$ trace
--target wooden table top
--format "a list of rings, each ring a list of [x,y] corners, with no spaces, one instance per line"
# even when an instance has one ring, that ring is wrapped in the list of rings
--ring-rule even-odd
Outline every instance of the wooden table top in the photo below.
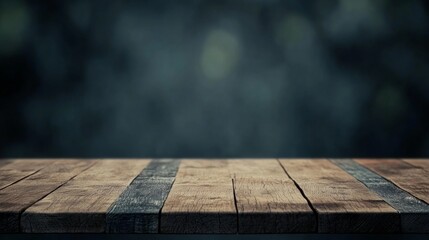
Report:
[[[63,233],[105,232],[112,233],[323,233],[429,233],[429,160],[405,159],[201,159],[51,159],[5,159],[0,162],[0,232]]]

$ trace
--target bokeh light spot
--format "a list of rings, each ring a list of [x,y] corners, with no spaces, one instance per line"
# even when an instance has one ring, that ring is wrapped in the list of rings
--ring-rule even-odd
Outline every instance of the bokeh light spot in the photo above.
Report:
[[[29,12],[26,6],[23,2],[17,1],[7,1],[0,4],[0,54],[3,55],[10,54],[16,52],[22,44],[25,38],[26,31],[28,28],[30,17]]]
[[[203,48],[201,59],[201,68],[203,73],[206,78],[215,80],[224,78],[233,70],[237,63],[239,59],[240,55],[240,44],[235,36],[231,33],[224,30],[212,30],[208,35]]]

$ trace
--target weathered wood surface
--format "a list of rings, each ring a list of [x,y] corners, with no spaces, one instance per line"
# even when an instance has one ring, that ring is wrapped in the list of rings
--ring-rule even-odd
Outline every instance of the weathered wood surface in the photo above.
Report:
[[[398,211],[401,216],[401,222],[402,232],[411,233],[429,233],[429,205],[421,201],[395,185],[391,182],[353,161],[349,159],[343,160],[331,160],[337,165],[367,186],[372,191],[376,193],[394,208]]]
[[[104,232],[106,223],[106,212],[112,204],[129,184],[142,170],[148,164],[148,160],[98,160],[92,167],[78,175],[73,179],[56,191],[39,201],[29,208],[22,214],[21,224],[23,232],[42,232],[46,233],[59,232]]]
[[[318,217],[318,231],[322,233],[365,232],[400,232],[400,220],[398,212],[390,206],[377,195],[368,189],[353,177],[332,163],[327,160],[301,160],[279,160],[291,178],[297,183],[311,203],[313,208],[317,211]]]
[[[30,165],[26,160],[5,160],[0,162],[0,190],[5,188],[25,178],[34,174],[43,168],[54,162],[55,161],[49,160],[32,160]]]
[[[231,160],[228,162],[230,171],[234,181],[234,189],[238,214],[238,229],[239,233],[280,233],[303,232],[315,232],[317,228],[316,225],[316,216],[294,183],[286,174],[276,159],[256,160],[248,159],[246,160]]]
[[[107,231],[114,233],[159,233],[159,217],[161,209],[167,197],[175,178],[180,161],[171,159],[153,161],[147,166],[121,195],[117,201],[112,205],[107,215]]]
[[[0,190],[0,232],[19,232],[20,228],[20,216],[23,211],[30,206],[54,191],[75,176],[90,167],[93,163],[89,161],[73,160],[66,160],[62,161],[57,161],[50,164],[36,173],[12,185]]]
[[[68,159],[38,160],[9,160],[0,162],[0,232],[98,232],[121,233],[290,233],[294,232],[355,233],[428,232],[428,211],[429,173],[427,160],[403,159],[378,160],[370,159],[343,160],[311,159],[217,159],[195,160],[183,159],[129,160],[72,160]]]
[[[429,172],[425,170],[420,167],[415,166],[407,162],[397,159],[379,161],[372,159],[357,159],[356,161],[362,165],[382,176],[394,183],[396,185],[423,201],[429,204]]]
[[[204,160],[196,161],[183,159],[178,171],[175,182],[161,212],[161,220],[160,225],[161,233],[237,233],[237,216],[234,199],[232,180],[229,173],[227,160]]]
[[[14,160],[12,159],[13,160],[9,159],[2,159],[4,160],[0,160],[0,168],[3,167],[3,166],[8,164],[12,162]]]
[[[0,169],[11,169],[25,171],[30,171],[39,170],[57,161],[61,161],[61,159],[30,159],[32,160],[24,159],[7,159],[9,160],[4,160],[0,161]],[[64,159],[64,161],[71,160],[69,159]]]
[[[402,159],[406,162],[414,166],[422,168],[427,171],[429,171],[429,160],[425,159]]]

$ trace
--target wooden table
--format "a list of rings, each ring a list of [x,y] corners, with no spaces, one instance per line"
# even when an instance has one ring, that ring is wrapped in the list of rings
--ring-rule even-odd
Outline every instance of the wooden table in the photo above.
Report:
[[[429,161],[406,159],[195,159],[49,159],[7,159],[0,162],[0,233],[20,232],[37,233],[77,233],[96,232],[119,233],[315,233],[429,233]]]

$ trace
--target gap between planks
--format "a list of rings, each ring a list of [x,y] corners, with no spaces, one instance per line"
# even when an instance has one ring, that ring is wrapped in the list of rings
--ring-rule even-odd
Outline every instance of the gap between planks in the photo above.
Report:
[[[300,187],[312,204],[318,215],[318,232],[325,233],[348,233],[352,232],[356,233],[375,232],[398,232],[400,224],[400,220],[396,210],[389,205],[377,195],[360,182],[340,168],[326,159],[295,159],[293,160],[279,160],[284,168]]]
[[[280,159],[277,159],[277,161],[285,173],[289,178],[290,179],[294,182],[294,184],[298,189],[303,197],[305,198],[309,206],[313,212],[316,217],[315,218],[316,228],[316,232],[320,231],[319,230],[319,225],[318,220],[319,218],[317,210],[314,207],[309,199],[305,194],[303,190],[298,184],[289,174],[282,164],[280,163]]]
[[[351,159],[331,159],[331,161],[364,184],[371,190],[376,193],[395,209],[398,211],[401,216],[401,231],[407,233],[429,233],[429,225],[426,223],[429,222],[429,205],[416,198],[412,195],[396,185],[389,180],[377,174],[371,170]]]
[[[105,232],[106,220],[106,212],[111,205],[135,177],[147,164],[148,160],[97,160],[92,167],[78,175],[58,189],[34,204],[23,213],[21,224],[24,232],[49,233],[78,232]]]
[[[48,163],[52,163],[56,161],[52,160],[31,160],[31,166],[28,166],[28,160],[20,159],[13,160],[0,160],[0,190],[4,189],[25,179],[35,174],[44,168],[48,166]]]
[[[161,216],[160,227],[161,233],[237,233],[236,222],[237,215],[233,195],[233,189],[230,175],[227,166],[227,161],[223,160],[182,160],[176,176],[175,182],[161,211]]]
[[[408,160],[404,161],[399,159],[386,159],[381,162],[373,159],[355,159],[355,161],[374,172],[383,177],[387,179],[400,188],[404,190],[425,203],[429,205],[429,172],[424,168],[420,166],[416,166]]]
[[[152,160],[132,182],[111,206],[107,214],[107,232],[118,233],[159,233],[160,215],[161,210],[175,180],[177,170],[181,160],[167,159],[160,160]]]
[[[67,160],[62,162],[56,161],[52,162],[48,165],[36,173],[20,181],[1,190],[0,191],[0,232],[19,232],[22,213],[31,206],[51,193],[58,189],[58,187],[64,184],[81,172],[91,167],[93,163],[79,160]],[[16,162],[18,166],[27,164],[22,164],[22,162]],[[62,174],[58,174],[57,170],[63,173]],[[21,195],[24,191],[25,195]]]

